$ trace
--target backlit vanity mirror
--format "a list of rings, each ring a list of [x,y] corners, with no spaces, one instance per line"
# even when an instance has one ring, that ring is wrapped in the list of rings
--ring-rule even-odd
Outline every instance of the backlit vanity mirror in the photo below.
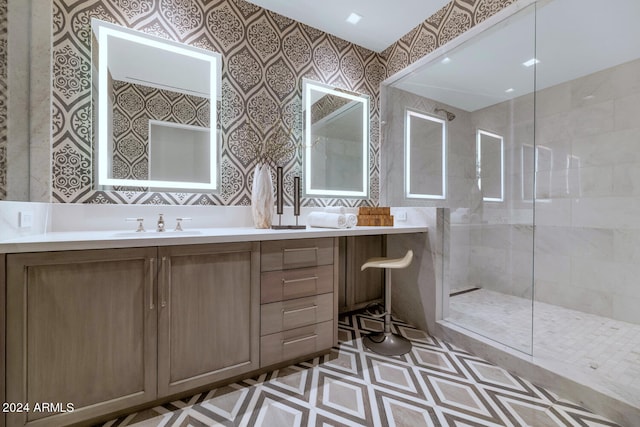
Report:
[[[304,192],[306,196],[326,196],[368,198],[369,97],[351,92],[305,79],[303,83],[304,129],[305,152],[304,157]]]
[[[446,199],[446,125],[444,119],[409,109],[405,109],[405,189],[407,198],[430,199]]]
[[[220,55],[214,52],[155,37],[119,26],[93,19],[92,62],[93,70],[94,128],[96,183],[99,188],[143,188],[216,192],[219,187],[219,153],[216,128],[216,98],[220,88]]]

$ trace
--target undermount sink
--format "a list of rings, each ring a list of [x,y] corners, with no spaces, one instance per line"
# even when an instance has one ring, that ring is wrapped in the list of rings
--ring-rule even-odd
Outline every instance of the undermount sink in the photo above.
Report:
[[[193,236],[202,235],[202,232],[198,230],[167,231],[162,232],[158,232],[154,230],[149,230],[144,232],[130,231],[117,232],[112,234],[113,237],[139,237],[143,238],[148,237],[174,237]]]

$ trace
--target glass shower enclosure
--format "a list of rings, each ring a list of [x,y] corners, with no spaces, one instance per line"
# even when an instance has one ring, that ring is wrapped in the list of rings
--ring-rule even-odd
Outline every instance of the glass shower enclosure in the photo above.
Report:
[[[442,308],[444,321],[507,347],[558,373],[583,380],[640,409],[640,221],[640,30],[636,23],[640,16],[640,1],[616,0],[615,6],[604,0],[541,0],[524,7],[512,7],[509,15],[447,49],[434,52],[421,65],[386,88],[384,107],[386,111],[385,139],[404,139],[406,177],[403,197],[391,200],[394,205],[448,207],[448,265],[444,275]]]

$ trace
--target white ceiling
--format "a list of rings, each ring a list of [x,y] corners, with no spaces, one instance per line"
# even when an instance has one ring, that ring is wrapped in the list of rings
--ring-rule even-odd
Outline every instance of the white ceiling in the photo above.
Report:
[[[331,0],[248,0],[249,2],[356,44],[377,52],[381,52],[447,4],[449,0]],[[363,17],[356,26],[345,21],[353,11]]]
[[[473,111],[555,85],[636,59],[640,58],[640,0],[555,0],[550,2],[543,2],[534,19],[533,8],[528,9],[489,29],[412,73],[394,85],[410,92],[468,111]],[[527,68],[521,64],[535,56],[540,62],[534,67]],[[441,62],[446,56],[451,60],[447,63]],[[506,93],[511,87],[513,92]]]

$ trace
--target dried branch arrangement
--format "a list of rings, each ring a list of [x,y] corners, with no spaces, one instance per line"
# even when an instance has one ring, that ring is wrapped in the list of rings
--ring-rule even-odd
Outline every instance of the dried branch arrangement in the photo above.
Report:
[[[291,160],[302,146],[302,144],[295,141],[292,129],[287,127],[282,116],[275,123],[265,129],[257,125],[255,121],[250,118],[249,124],[253,132],[255,132],[257,139],[251,139],[249,143],[253,152],[256,163],[261,164],[266,164],[274,168],[285,164]]]

